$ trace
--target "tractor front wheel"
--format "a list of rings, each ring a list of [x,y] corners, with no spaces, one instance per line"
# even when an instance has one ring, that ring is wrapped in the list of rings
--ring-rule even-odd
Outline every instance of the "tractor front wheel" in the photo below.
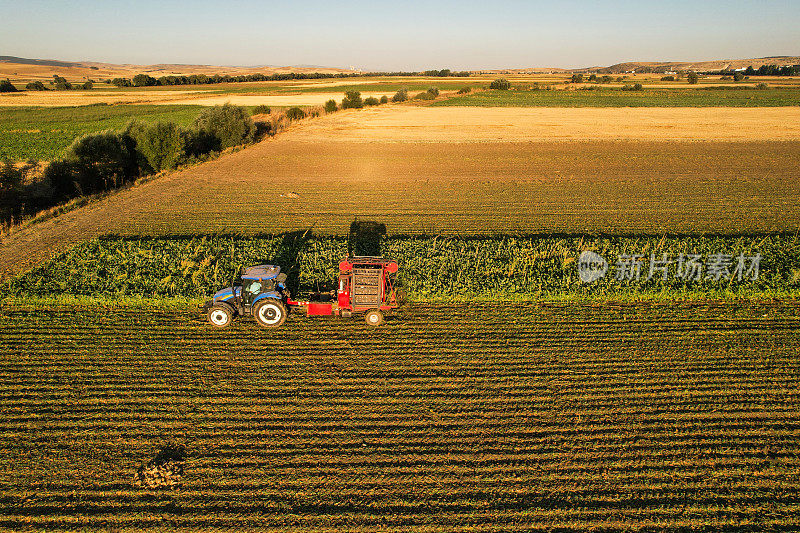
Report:
[[[384,321],[384,317],[383,313],[378,309],[368,311],[365,315],[365,319],[367,323],[372,326],[380,326]]]
[[[233,320],[233,314],[230,308],[226,305],[214,305],[209,309],[207,317],[209,322],[215,327],[222,328],[229,326]]]
[[[276,327],[280,326],[285,322],[287,314],[287,310],[284,304],[278,299],[268,298],[258,303],[257,303],[253,311],[253,315],[260,326],[265,327]]]

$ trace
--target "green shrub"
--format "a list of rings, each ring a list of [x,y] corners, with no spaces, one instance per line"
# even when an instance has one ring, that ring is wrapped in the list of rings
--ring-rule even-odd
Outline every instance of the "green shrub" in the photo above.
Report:
[[[326,102],[324,106],[324,109],[326,113],[330,113],[334,112],[338,110],[338,108],[337,104],[335,100],[331,99]]]
[[[588,79],[589,82],[595,82],[597,81],[597,77],[596,74],[591,74]]]
[[[612,76],[606,75],[605,75],[601,77],[599,81],[601,83],[609,83],[614,80],[613,79]]]
[[[381,104],[385,104],[389,102],[388,96],[384,95],[380,98],[379,103]]]
[[[345,91],[345,97],[342,101],[341,106],[342,109],[357,108],[362,108],[364,104],[359,91]]]
[[[214,139],[212,149],[207,151],[219,151],[228,148],[252,142],[254,138],[255,126],[252,119],[242,107],[228,104],[205,109],[195,120],[192,128],[198,132],[204,132],[198,138],[205,136],[205,140]]]
[[[687,80],[689,84],[697,84],[699,79],[699,76],[694,72],[689,72],[687,75]]]
[[[271,109],[269,106],[265,105],[259,105],[254,107],[252,111],[252,115],[269,114],[271,113]]]
[[[583,75],[581,74],[573,74],[570,79],[570,83],[583,83]]]
[[[24,176],[22,171],[11,161],[0,162],[0,222],[5,222],[10,220],[17,216],[21,210],[22,198],[22,189],[21,187]]]
[[[675,81],[675,77],[670,75],[669,76],[665,76],[660,79],[662,81],[668,81],[670,82]]]
[[[132,87],[132,83],[130,79],[124,78],[113,78],[115,79],[111,80],[111,84],[121,88],[124,87]]]
[[[624,85],[621,90],[624,91],[642,91],[643,87],[641,83],[636,83],[632,85],[628,84]]]
[[[85,135],[75,140],[70,147],[66,150],[65,159],[82,165],[90,171],[92,183],[82,191],[84,195],[98,190],[105,190],[117,187],[139,175],[139,167],[133,139],[126,134],[114,131],[103,131],[97,133]]]
[[[760,82],[755,87],[755,89],[760,90],[765,90],[769,88],[769,87],[766,83]]]
[[[16,92],[19,90],[10,82],[9,78],[4,80],[0,80],[0,93]]]
[[[26,85],[26,90],[35,91],[46,91],[48,90],[44,84],[40,81],[34,81],[36,82],[31,82]]]
[[[297,107],[292,107],[286,111],[286,115],[287,119],[291,121],[298,120],[302,119],[306,117],[306,113],[301,108]]]
[[[733,76],[733,80],[736,82],[742,81],[744,78],[744,74],[741,72],[735,72]]]
[[[461,87],[457,92],[457,94],[467,94],[471,92],[471,87]]]
[[[502,78],[493,80],[489,87],[490,89],[501,90],[509,90],[511,86],[510,82],[506,78]]]
[[[75,161],[63,160],[55,160],[48,164],[43,173],[43,180],[52,188],[54,197],[57,201],[95,192],[96,181],[90,168],[83,164]]]
[[[378,99],[374,97],[369,97],[364,100],[364,105],[369,106],[375,106],[380,104],[378,103],[380,103]]]
[[[427,92],[431,94],[435,97],[438,97],[439,95],[439,89],[436,87],[429,87],[431,88],[427,89]]]
[[[407,100],[408,100],[408,93],[407,89],[403,88],[403,89],[398,90],[392,98],[391,97],[392,102],[403,102]]]
[[[135,149],[146,160],[146,167],[139,163],[142,173],[162,171],[176,167],[186,156],[186,135],[176,124],[169,122],[157,122],[153,124],[146,124],[132,120],[126,128],[125,133],[135,140]]]
[[[434,94],[427,91],[419,93],[412,98],[415,100],[433,100],[437,97]]]
[[[93,82],[91,81],[86,81],[86,82],[82,84],[81,88],[84,90],[91,90],[93,87]]]
[[[53,83],[56,90],[70,90],[74,87],[63,77],[57,75],[53,75]]]
[[[154,86],[158,84],[158,80],[148,75],[144,74],[138,74],[133,77],[132,83],[134,87],[150,86]]]

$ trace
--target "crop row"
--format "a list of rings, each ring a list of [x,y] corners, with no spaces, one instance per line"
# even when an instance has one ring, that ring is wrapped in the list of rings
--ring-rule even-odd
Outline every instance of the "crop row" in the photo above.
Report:
[[[777,297],[797,294],[800,287],[800,239],[795,235],[770,234],[740,237],[722,236],[599,237],[593,236],[398,237],[384,239],[382,253],[397,260],[400,265],[399,282],[410,299],[530,299],[572,296],[632,296],[663,293],[675,294],[700,293],[722,297]],[[261,263],[279,264],[289,276],[289,284],[294,293],[333,289],[339,261],[347,255],[348,243],[345,237],[317,237],[299,233],[264,237],[210,236],[175,238],[102,238],[82,243],[37,268],[6,283],[0,290],[6,296],[49,296],[61,294],[100,296],[127,296],[200,298],[232,282],[239,267]],[[579,276],[580,254],[590,249],[606,260],[606,276],[592,283],[583,283]],[[689,257],[694,256],[693,270],[689,269]]]
[[[762,529],[791,527],[800,517],[800,361],[800,324],[794,302],[721,304],[524,304],[409,307],[375,330],[356,320],[291,316],[277,337],[244,320],[223,331],[212,329],[194,309],[158,310],[84,306],[21,307],[15,304],[0,309],[0,526],[12,529],[149,528],[296,530],[499,530],[559,527],[572,530],[689,529]],[[169,441],[185,444],[190,452],[179,488],[150,490],[133,486],[132,473]]]

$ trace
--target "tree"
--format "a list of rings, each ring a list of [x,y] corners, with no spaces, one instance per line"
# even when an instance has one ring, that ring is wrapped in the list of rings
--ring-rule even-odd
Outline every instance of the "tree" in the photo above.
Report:
[[[63,77],[54,74],[53,79],[53,83],[56,90],[70,90],[74,87]]]
[[[299,107],[293,107],[287,110],[286,115],[287,119],[291,121],[298,120],[302,119],[306,117],[306,113]]]
[[[687,80],[689,84],[697,84],[699,79],[699,76],[693,71],[692,71],[687,74]]]
[[[592,82],[596,82],[597,81],[597,77],[596,74],[591,74],[588,79],[588,81]]]
[[[581,74],[573,74],[570,81],[572,83],[583,83],[583,75]]]
[[[66,150],[66,159],[83,166],[87,170],[86,177],[81,187],[83,194],[114,188],[138,175],[139,171],[134,141],[129,136],[113,131],[105,131],[83,136],[75,140],[71,146]]]
[[[324,106],[324,109],[326,113],[331,113],[337,111],[338,107],[336,101],[332,99],[326,102]]]
[[[205,109],[194,121],[193,128],[198,132],[205,134],[206,138],[213,141],[211,148],[216,151],[252,142],[255,132],[255,126],[252,119],[243,108],[230,104],[216,106]]]
[[[382,104],[388,103],[389,100],[387,96],[385,95],[384,95],[380,98],[379,103]]]
[[[149,86],[153,86],[157,85],[158,81],[154,78],[148,75],[144,74],[138,74],[133,77],[132,84],[136,87]]]
[[[736,82],[742,81],[744,78],[744,74],[741,72],[735,72],[733,76],[733,80]]]
[[[82,89],[87,90],[91,90],[93,87],[93,82],[91,81],[86,81],[86,82],[82,84]]]
[[[132,83],[130,79],[124,78],[113,78],[115,79],[111,80],[111,84],[121,88],[124,87],[131,87]]]
[[[374,97],[369,97],[364,100],[364,105],[369,106],[375,106],[380,104],[378,103],[380,103],[378,99]]]
[[[18,91],[16,87],[11,83],[9,79],[4,79],[6,80],[0,80],[0,93],[16,92]]]
[[[407,89],[403,88],[399,90],[398,90],[392,98],[391,97],[392,102],[403,102],[407,100],[408,100],[408,93]]]
[[[157,122],[149,125],[136,121],[132,121],[127,126],[125,131],[135,142],[135,150],[143,157],[147,164],[147,171],[158,172],[176,167],[185,157],[186,135],[176,124],[169,122]]]
[[[31,82],[26,85],[26,90],[37,91],[46,91],[47,89],[44,84],[40,81],[33,81],[35,82]]]
[[[509,90],[511,85],[509,81],[505,78],[496,79],[491,82],[489,88],[497,90]]]
[[[345,91],[345,97],[342,101],[341,106],[342,109],[355,108],[362,108],[364,104],[359,91]]]

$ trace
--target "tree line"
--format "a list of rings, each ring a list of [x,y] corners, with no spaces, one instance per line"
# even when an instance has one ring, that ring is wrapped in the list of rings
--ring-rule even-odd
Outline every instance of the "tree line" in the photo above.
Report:
[[[388,77],[411,76],[444,77],[467,77],[471,74],[466,71],[454,72],[448,69],[413,72],[401,72],[335,73],[294,73],[278,73],[269,75],[260,73],[241,75],[207,75],[203,74],[183,75],[169,75],[156,78],[146,74],[138,74],[131,78],[116,78],[106,81],[118,87],[193,85],[271,81],[303,80],[316,79],[372,77],[381,76]]]
[[[146,123],[132,119],[122,130],[106,130],[78,137],[67,149],[63,157],[48,164],[42,171],[36,162],[20,164],[9,161],[0,163],[0,223],[7,224],[24,215],[52,207],[67,200],[117,188],[143,177],[187,163],[209,159],[225,149],[254,142],[257,131],[256,125],[246,110],[240,107],[227,104],[206,109],[198,115],[191,127],[185,129],[172,122]]]

